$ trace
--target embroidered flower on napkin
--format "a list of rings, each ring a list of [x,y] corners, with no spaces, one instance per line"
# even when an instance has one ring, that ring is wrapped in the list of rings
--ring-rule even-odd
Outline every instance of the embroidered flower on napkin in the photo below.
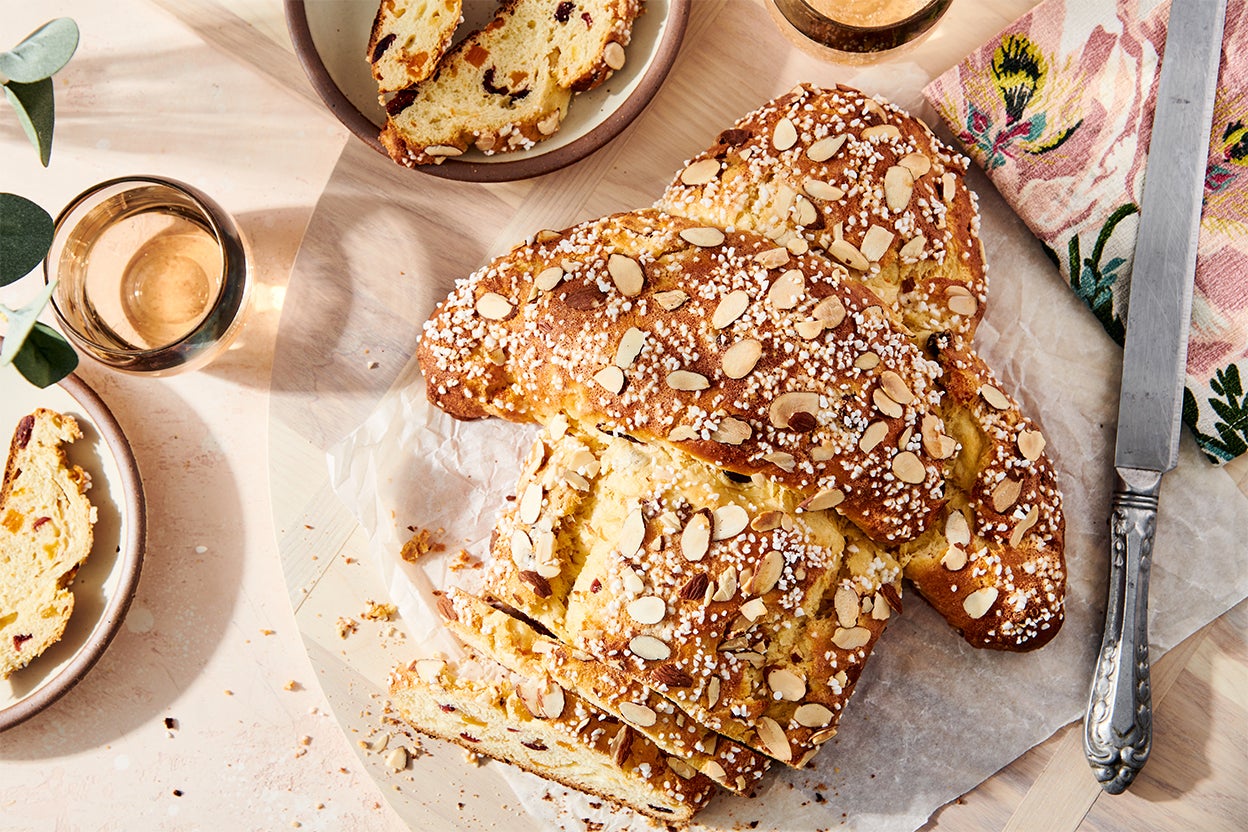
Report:
[[[1003,196],[1039,238],[1067,281],[1115,340],[1122,343],[1139,204],[1170,3],[1153,0],[1047,0],[923,90],[972,158],[986,170]],[[1225,462],[1248,451],[1248,195],[1248,0],[1229,0],[1201,224],[1183,414],[1204,453],[1214,462]]]

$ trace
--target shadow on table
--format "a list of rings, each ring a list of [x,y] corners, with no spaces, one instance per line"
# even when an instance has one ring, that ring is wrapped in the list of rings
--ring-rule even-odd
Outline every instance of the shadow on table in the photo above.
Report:
[[[244,516],[233,471],[219,461],[224,453],[219,441],[170,386],[147,379],[123,377],[88,364],[78,371],[109,405],[129,439],[144,480],[148,522],[146,554],[137,592],[121,629],[93,669],[56,703],[0,736],[0,760],[34,760],[66,756],[77,751],[108,745],[136,729],[164,729],[161,720],[201,673],[218,648],[235,609],[243,570]]]

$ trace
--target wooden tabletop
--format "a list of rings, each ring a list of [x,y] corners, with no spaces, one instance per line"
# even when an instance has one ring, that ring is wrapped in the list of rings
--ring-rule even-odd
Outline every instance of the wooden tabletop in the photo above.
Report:
[[[0,828],[110,828],[212,828],[228,805],[235,828],[405,829],[377,782],[362,770],[352,752],[357,740],[338,731],[306,659],[286,597],[276,538],[288,533],[283,495],[268,495],[269,453],[260,425],[283,408],[317,412],[323,434],[307,440],[317,452],[362,418],[407,364],[415,332],[353,334],[351,297],[333,297],[342,319],[323,322],[341,340],[324,358],[340,371],[336,388],[322,396],[290,377],[270,379],[286,294],[309,289],[289,285],[303,236],[344,154],[367,166],[357,142],[326,116],[292,53],[279,0],[125,0],[134,33],[100,24],[101,36],[141,45],[141,30],[185,32],[180,53],[154,43],[142,77],[117,77],[106,62],[91,65],[91,76],[150,90],[147,108],[92,110],[107,94],[62,93],[66,154],[90,149],[108,164],[98,170],[56,158],[48,171],[20,169],[18,185],[47,204],[60,204],[92,181],[122,172],[180,172],[244,213],[249,230],[267,230],[258,303],[241,349],[214,371],[167,381],[117,379],[90,367],[83,373],[114,406],[133,437],[153,505],[150,564],[129,628],[89,681],[37,719],[0,738]],[[1152,760],[1127,795],[1103,795],[1083,759],[1079,726],[1073,723],[931,817],[924,830],[1232,830],[1248,826],[1248,600],[1202,628],[1154,664],[1155,742]],[[610,145],[594,161],[560,176],[495,187],[481,211],[527,207],[524,217],[490,226],[491,236],[462,234],[460,258],[475,264],[503,243],[551,220],[579,219],[651,200],[656,178],[613,166]],[[1036,0],[957,0],[938,34],[911,56],[905,77],[881,65],[864,71],[892,98],[913,108],[921,85],[1033,6]],[[179,63],[190,42],[207,48],[197,65],[252,73],[263,85],[220,81],[220,90],[252,90],[290,121],[276,124],[245,102],[224,111],[223,122],[179,106],[177,92],[160,86],[162,67],[184,82],[196,75]],[[733,20],[765,21],[757,0],[695,0],[691,27],[724,26],[734,38],[749,37],[748,27],[725,25]],[[411,178],[411,190],[391,198],[425,212],[430,229],[446,234],[436,204],[454,189]],[[86,815],[63,803],[79,770],[89,771],[93,790],[115,794]],[[672,147],[654,150],[677,164],[701,144],[703,128],[673,123]],[[278,137],[301,160],[286,166],[275,152],[262,165],[246,157]],[[698,106],[717,124],[740,115],[710,94]],[[306,533],[338,536],[334,554],[359,543],[357,529],[319,529]],[[223,151],[250,173],[212,181]],[[168,585],[190,594],[188,620],[177,621]],[[215,566],[194,548],[236,547],[239,552]],[[0,151],[23,153],[21,133],[0,131]],[[1248,496],[1248,458],[1225,468]],[[58,4],[56,13],[93,18],[81,1]],[[128,680],[126,667],[143,668],[144,679]],[[797,47],[773,60],[779,66],[797,55]],[[0,0],[0,13],[27,5]],[[202,509],[234,520],[194,517]],[[176,728],[161,728],[161,718],[173,715]],[[287,128],[306,140],[298,150]],[[116,718],[115,730],[97,723]]]

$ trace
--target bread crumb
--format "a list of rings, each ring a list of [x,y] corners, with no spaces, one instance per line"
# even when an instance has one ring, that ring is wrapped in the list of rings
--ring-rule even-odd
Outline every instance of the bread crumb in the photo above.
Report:
[[[233,696],[234,692],[230,689],[226,689],[223,691],[225,696]]]
[[[386,603],[379,603],[371,600],[367,600],[368,608],[360,616],[366,620],[379,621],[390,621],[397,612],[397,608],[394,604]]]
[[[260,629],[261,635],[268,636],[274,635],[276,631],[271,629]]]
[[[483,566],[483,562],[479,559],[471,555],[466,550],[461,549],[456,555],[449,567],[451,571],[455,572],[467,569],[478,569]]]
[[[409,527],[413,532],[412,536],[403,545],[400,553],[403,560],[410,563],[415,563],[428,552],[439,552],[445,549],[444,545],[433,540],[431,535],[443,533],[444,529],[440,528],[432,533],[428,529]]]
[[[284,690],[289,691],[296,691],[302,689],[300,683],[294,680],[288,680],[284,685]]]
[[[345,639],[351,634],[357,631],[358,627],[358,622],[350,618],[339,617],[336,623],[337,633],[341,639]]]
[[[407,768],[409,761],[409,756],[407,750],[404,746],[398,746],[390,751],[386,758],[386,764],[392,772],[396,773],[402,771]]]

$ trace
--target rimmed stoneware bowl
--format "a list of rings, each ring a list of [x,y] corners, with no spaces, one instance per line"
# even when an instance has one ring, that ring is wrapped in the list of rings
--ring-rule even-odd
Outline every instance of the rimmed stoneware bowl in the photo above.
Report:
[[[635,20],[625,66],[595,90],[574,95],[563,123],[555,135],[527,150],[488,156],[474,149],[438,165],[423,165],[411,170],[453,180],[480,182],[498,182],[524,179],[550,173],[587,157],[621,132],[641,113],[660,88],[675,59],[685,30],[691,0],[646,0],[644,13]],[[378,4],[364,0],[284,0],[288,28],[298,57],[314,89],[331,112],[358,138],[385,156],[378,137],[385,118],[366,56],[368,39]],[[456,34],[456,40],[489,21],[499,5],[495,0],[463,0],[464,20]]]
[[[0,369],[0,433],[5,454],[19,419],[40,406],[74,416],[84,437],[65,447],[68,459],[91,475],[92,487],[87,493],[97,510],[93,548],[70,586],[75,596],[74,609],[62,639],[21,670],[0,681],[0,732],[31,718],[62,697],[92,669],[119,630],[137,588],[144,552],[146,527],[145,504],[140,475],[127,438],[109,409],[94,391],[75,374],[42,391],[22,380],[11,366]]]

